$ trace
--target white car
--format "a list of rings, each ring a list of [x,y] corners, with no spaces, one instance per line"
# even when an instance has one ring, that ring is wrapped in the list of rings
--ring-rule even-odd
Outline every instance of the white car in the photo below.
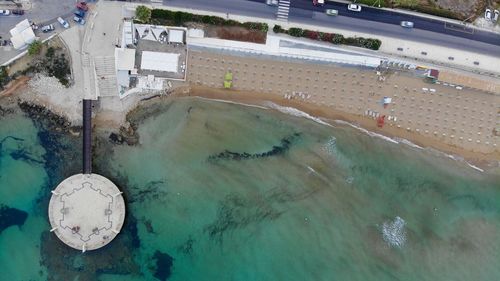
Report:
[[[279,5],[278,0],[266,0],[266,4],[270,6],[277,6]]]
[[[409,21],[401,21],[400,25],[403,27],[408,28],[412,28],[414,27],[414,23]]]
[[[361,11],[361,6],[356,4],[349,4],[347,8],[349,9],[347,10],[359,12]]]
[[[69,23],[60,17],[58,17],[57,20],[64,28],[69,28]]]
[[[494,10],[494,15],[493,20],[494,22],[498,21],[499,15],[500,15],[500,11],[496,10]]]
[[[0,10],[0,15],[2,15],[7,16],[11,14],[10,10]]]
[[[490,9],[486,9],[485,12],[485,19],[487,20],[491,20],[492,18],[492,13]]]

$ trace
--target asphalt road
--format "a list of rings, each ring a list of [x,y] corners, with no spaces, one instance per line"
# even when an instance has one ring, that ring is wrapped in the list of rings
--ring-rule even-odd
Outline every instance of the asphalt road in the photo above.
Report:
[[[454,26],[434,19],[424,18],[367,7],[363,7],[362,12],[352,12],[347,10],[346,4],[333,2],[328,2],[322,7],[314,7],[311,0],[291,0],[291,6],[289,16],[290,21],[313,25],[318,25],[360,32],[394,37],[406,40],[439,45],[452,48],[459,48],[463,50],[496,56],[500,57],[500,35],[475,29],[465,29],[461,26]],[[265,0],[219,0],[215,1],[205,0],[164,0],[163,3],[167,5],[226,13],[266,18],[276,18],[277,7],[266,6]],[[399,24],[403,19],[415,22],[415,28],[411,29],[402,28]],[[328,8],[336,9],[340,12],[338,17],[328,16],[323,11]]]

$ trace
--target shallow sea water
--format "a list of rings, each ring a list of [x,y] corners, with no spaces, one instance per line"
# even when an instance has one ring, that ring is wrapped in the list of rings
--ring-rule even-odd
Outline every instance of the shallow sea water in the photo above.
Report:
[[[94,253],[81,255],[40,235],[49,228],[45,212],[33,208],[47,174],[42,165],[12,158],[6,144],[2,145],[0,164],[0,203],[29,213],[22,226],[11,225],[0,233],[0,264],[8,263],[8,267],[0,266],[0,276],[20,276],[16,280],[82,280],[83,276],[95,280],[423,280],[500,280],[500,176],[477,172],[465,164],[421,150],[371,137],[350,127],[337,125],[333,128],[306,119],[289,116],[276,111],[183,97],[172,102],[159,102],[148,118],[139,122],[140,144],[135,146],[102,144],[94,160],[94,171],[110,178],[124,190],[129,214],[122,234],[111,244],[124,243],[134,237],[126,257],[112,262],[129,264],[118,272],[103,265],[97,270],[89,264],[105,255],[115,256],[119,251],[111,245]],[[43,143],[36,139],[36,126],[18,115],[17,119],[3,119],[0,129],[0,140],[9,135],[25,139],[25,145],[37,155],[43,154]],[[57,267],[58,261],[40,264],[40,244],[55,244],[54,248],[72,262]],[[13,242],[22,243],[23,249],[12,258]],[[29,171],[32,177],[23,177],[24,185],[15,180]],[[30,270],[18,271],[28,265]],[[89,270],[98,272],[89,276]]]

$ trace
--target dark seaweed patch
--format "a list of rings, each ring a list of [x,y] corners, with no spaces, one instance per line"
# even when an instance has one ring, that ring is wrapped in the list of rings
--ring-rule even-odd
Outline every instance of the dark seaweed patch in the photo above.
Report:
[[[188,255],[192,255],[193,245],[195,241],[192,237],[193,236],[189,236],[187,240],[182,244],[177,247],[177,251],[184,254]]]
[[[133,188],[137,191],[130,195],[130,203],[147,201],[150,200],[157,200],[166,196],[167,192],[164,190],[165,182],[164,180],[157,180],[148,182],[145,186],[137,187]]]
[[[242,153],[234,152],[227,150],[224,151],[215,155],[208,156],[208,161],[229,160],[234,160],[239,161],[237,160],[251,159],[264,158],[268,157],[281,155],[287,152],[290,148],[292,144],[300,135],[300,133],[295,133],[292,135],[281,139],[280,144],[274,146],[269,150],[265,152],[261,153],[250,153],[244,152]]]
[[[154,277],[158,279],[158,280],[165,281],[170,277],[171,273],[171,268],[173,264],[174,259],[169,255],[167,253],[163,253],[157,250],[152,258],[156,259],[156,268],[154,273]]]
[[[204,230],[210,237],[212,239],[220,243],[222,243],[224,233],[228,231],[239,229],[247,226],[252,223],[257,223],[266,220],[272,220],[278,218],[282,213],[272,207],[269,198],[256,198],[252,200],[245,199],[235,194],[229,194],[224,200],[219,203],[216,220],[212,223],[206,226]]]
[[[9,227],[14,225],[21,226],[23,225],[28,216],[28,213],[18,209],[9,207],[1,204],[0,209],[0,235],[3,231],[3,230]]]

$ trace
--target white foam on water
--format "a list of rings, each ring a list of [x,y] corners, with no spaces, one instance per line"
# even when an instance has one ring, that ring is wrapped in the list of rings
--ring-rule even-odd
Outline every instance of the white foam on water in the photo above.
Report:
[[[306,167],[308,168],[310,172],[314,173],[318,174],[317,173],[312,167],[308,166]]]
[[[438,150],[428,147],[423,147],[419,146],[408,140],[403,138],[392,138],[375,133],[353,124],[342,120],[335,120],[336,124],[337,123],[348,125],[361,131],[371,136],[378,137],[387,141],[397,144],[401,143],[409,146],[415,148],[422,150],[426,150],[449,158],[459,162],[463,162],[472,168],[480,172],[484,172],[484,170],[476,166],[471,164],[461,157],[454,155],[448,154]]]
[[[336,123],[348,125],[361,131],[369,135],[370,136],[377,137],[393,143],[398,144],[399,142],[389,137],[373,132],[348,122],[341,120],[335,120]]]
[[[387,221],[383,223],[382,228],[382,232],[383,238],[390,246],[397,247],[401,247],[405,244],[406,240],[406,232],[405,227],[406,223],[401,217],[397,216],[391,221]]]
[[[408,146],[422,150],[425,148],[423,147],[422,147],[406,139],[402,138],[395,138],[393,139],[401,143],[408,145]]]
[[[446,153],[432,148],[425,148],[425,150],[429,151],[437,155],[443,156],[451,159],[455,161],[464,163],[468,166],[480,172],[484,172],[484,170],[470,163],[460,156],[449,154]]]
[[[272,102],[266,102],[265,105],[272,109],[275,109],[283,113],[288,114],[293,116],[306,118],[314,121],[320,124],[325,125],[330,127],[334,127],[332,125],[320,119],[321,118],[314,117],[304,112],[292,107],[287,107],[278,105]]]
[[[204,97],[196,96],[194,97],[200,99],[204,100],[221,102],[231,104],[241,105],[244,106],[257,108],[264,109],[269,109],[269,108],[262,106],[252,104],[248,104],[237,102],[227,100],[219,99],[208,98]]]
[[[336,138],[332,136],[328,139],[328,140],[323,147],[323,150],[329,155],[334,155],[334,154],[336,147]]]

